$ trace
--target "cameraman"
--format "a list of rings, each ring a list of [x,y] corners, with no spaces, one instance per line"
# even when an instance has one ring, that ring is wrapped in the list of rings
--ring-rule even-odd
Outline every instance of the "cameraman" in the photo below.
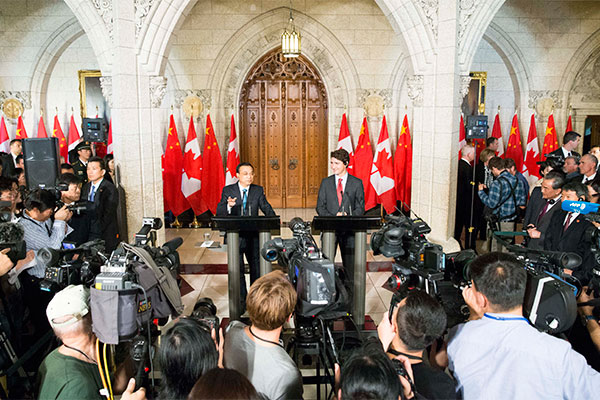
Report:
[[[66,235],[68,227],[66,223],[71,217],[72,213],[64,206],[54,212],[56,203],[55,196],[49,191],[41,189],[34,189],[25,200],[25,211],[19,221],[24,230],[24,238],[27,250],[33,250],[36,255],[38,250],[45,248],[60,249],[62,242]],[[36,338],[48,330],[48,325],[43,312],[51,298],[50,293],[41,291],[39,285],[45,274],[45,265],[39,263],[34,259],[25,273],[21,273],[19,277],[23,286],[26,304],[29,308],[32,321],[36,330]]]
[[[72,232],[67,235],[65,239],[66,241],[73,242],[78,246],[88,241],[90,228],[90,217],[88,212],[79,210],[72,213],[72,216],[68,224],[73,230]],[[70,173],[66,173],[61,175],[58,181],[58,185],[63,185],[69,188],[65,191],[61,191],[61,202],[68,206],[77,206],[77,203],[80,201],[81,189],[82,184],[78,177]]]

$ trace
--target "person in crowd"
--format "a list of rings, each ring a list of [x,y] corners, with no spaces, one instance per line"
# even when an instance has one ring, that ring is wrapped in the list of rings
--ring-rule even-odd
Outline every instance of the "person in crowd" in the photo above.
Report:
[[[543,178],[546,174],[554,169],[551,164],[546,161],[543,161],[538,163],[539,164],[539,168],[538,172],[540,177],[533,185],[530,185],[530,195],[533,190],[533,189],[537,187],[541,187],[541,184],[543,180]]]
[[[525,193],[529,193],[529,183],[527,179],[521,172],[517,170],[517,166],[515,161],[511,158],[506,158],[505,161],[505,166],[507,170],[509,173],[517,178],[519,183],[523,185],[523,189],[525,190]]]
[[[60,166],[60,173],[61,175],[67,173],[75,174],[75,171],[71,165],[67,163],[62,163]]]
[[[114,155],[112,154],[106,154],[104,157],[104,161],[107,168],[108,176],[110,176],[112,182],[116,185],[115,168]]]
[[[11,217],[11,222],[16,222],[17,206],[17,200],[19,196],[19,192],[15,188],[14,181],[5,177],[1,176],[0,179],[0,201],[10,202],[10,207],[7,209],[3,209],[6,211],[10,211]]]
[[[581,159],[579,165],[579,174],[571,178],[571,181],[576,182],[580,182],[586,184],[594,180],[597,175],[597,171],[598,159],[594,156],[590,154],[585,154]]]
[[[81,141],[75,148],[78,158],[71,164],[74,170],[74,174],[84,183],[88,182],[87,171],[87,166],[92,154],[90,143]]]
[[[50,191],[42,189],[34,189],[25,200],[25,211],[19,221],[24,230],[24,238],[27,250],[36,253],[43,248],[61,249],[63,239],[68,233],[67,221],[71,218],[72,214],[65,205],[55,212],[56,201],[54,196]],[[36,332],[35,337],[39,337],[49,329],[44,313],[45,308],[52,297],[51,293],[40,290],[40,282],[44,279],[46,266],[36,259],[31,262],[32,266],[20,274],[19,278],[23,286],[25,303],[30,311],[30,316]]]
[[[453,328],[449,334],[448,351],[449,367],[457,381],[457,389],[465,400],[502,398],[513,399],[543,399],[594,398],[600,386],[600,374],[587,365],[584,357],[573,350],[568,342],[539,331],[523,316],[523,304],[527,278],[523,265],[512,255],[494,252],[477,257],[470,265],[471,286],[464,289],[463,296],[470,310],[470,320]]]
[[[247,307],[251,325],[248,326],[239,321],[232,321],[229,325],[225,336],[224,351],[224,366],[238,371],[247,377],[252,383],[258,392],[270,399],[297,399],[302,398],[303,389],[300,371],[283,347],[280,337],[284,323],[290,319],[296,305],[297,295],[295,290],[283,271],[274,271],[259,278],[251,286],[247,298]]]
[[[90,203],[88,208],[90,211],[90,225],[89,240],[100,239],[104,240],[105,244],[105,250],[110,254],[118,245],[120,241],[117,219],[118,193],[116,187],[112,183],[105,179],[106,169],[103,159],[96,157],[91,157],[87,164],[87,177],[88,181],[84,185],[81,191],[81,198],[86,200]]]
[[[579,161],[578,157],[574,156],[568,156],[565,160],[563,168],[564,173],[567,175],[567,179],[570,179],[578,174]]]
[[[496,179],[494,180],[489,188],[489,194],[485,192],[486,185],[479,183],[478,194],[483,204],[489,208],[491,213],[495,215],[499,222],[501,231],[514,231],[515,227],[515,222],[518,215],[518,207],[525,205],[527,196],[517,179],[506,170],[504,160],[498,157],[493,157],[489,162],[489,167]],[[492,250],[499,248],[497,242],[492,239]]]
[[[587,184],[588,192],[588,200],[593,203],[600,203],[600,179],[595,179]]]
[[[19,154],[16,158],[15,160],[16,166],[17,168],[21,168],[23,171],[25,168],[24,163],[24,159],[23,154]]]
[[[265,196],[263,187],[253,184],[255,173],[254,168],[250,163],[242,162],[236,168],[236,175],[238,182],[224,187],[222,191],[222,196],[220,201],[217,206],[217,216],[229,215],[244,216],[258,216],[259,209],[263,212],[265,216],[275,216],[275,213]],[[245,277],[244,258],[245,253],[249,267],[250,277],[250,283],[252,284],[259,278],[260,274],[259,258],[260,254],[258,233],[254,232],[248,233],[240,233],[240,243],[239,247],[240,259],[240,277],[241,309],[243,313],[246,308],[245,301],[247,293],[247,289]]]
[[[600,306],[595,306],[587,305],[578,307],[578,309],[582,322],[584,323],[589,335],[589,338],[595,347],[595,364],[600,365],[600,326],[599,322],[600,310]],[[578,299],[578,303],[586,303],[595,299],[594,294],[588,287],[584,287]],[[599,370],[597,366],[595,370]]]
[[[562,159],[566,159],[566,157],[573,156],[581,157],[581,155],[574,150],[579,146],[581,135],[578,133],[573,131],[569,131],[564,134],[563,139],[563,143],[562,147],[550,153],[553,155],[562,157]]]
[[[494,137],[489,137],[485,139],[486,148],[484,149],[488,149],[494,152],[494,156],[496,156],[498,152],[499,146],[499,142],[498,138]]]
[[[592,244],[587,231],[593,225],[578,212],[568,212],[561,209],[554,213],[549,223],[543,243],[544,250],[567,252],[573,252],[581,256],[582,262],[580,266],[573,271],[569,271],[585,285],[589,281],[592,268],[594,264],[594,259],[590,249]],[[561,202],[570,201],[587,201],[588,191],[587,187],[581,183],[573,182],[568,182],[562,188]]]
[[[243,375],[239,372],[233,369],[223,368],[214,368],[201,376],[192,389],[188,399],[193,400],[233,399],[238,400],[260,400],[264,398],[258,394],[251,382]]]
[[[104,399],[106,391],[97,365],[96,338],[92,331],[92,323],[89,302],[89,290],[82,285],[70,285],[56,294],[47,306],[46,311],[47,318],[56,336],[62,344],[47,356],[39,367],[38,377],[39,399]],[[116,378],[113,390],[117,393],[123,392],[121,399],[129,399],[140,400],[145,399],[145,389],[141,388],[134,392],[135,382],[133,378],[129,380],[126,388],[119,387],[118,382],[128,380]],[[126,377],[127,369],[117,370],[117,374]]]
[[[564,174],[558,171],[550,171],[543,179],[541,187],[534,189],[528,203],[523,222],[523,227],[527,230],[528,236],[527,243],[527,247],[533,249],[542,250],[546,232],[550,223],[552,216],[560,209],[562,188],[565,183],[565,178]]]
[[[393,311],[391,319],[395,334],[387,351],[390,359],[402,354],[408,358],[413,370],[415,386],[417,393],[428,399],[449,399],[456,398],[455,389],[455,383],[452,378],[443,371],[432,366],[424,361],[426,350],[435,340],[443,335],[446,328],[447,316],[441,304],[429,294],[420,290],[411,290]]]
[[[476,178],[475,183],[477,189],[479,183],[483,183],[487,187],[491,186],[493,180],[493,176],[488,166],[489,160],[495,156],[494,150],[489,149],[483,149],[480,155],[480,157],[475,167],[475,174]],[[474,198],[474,216],[475,220],[474,224],[478,231],[479,240],[486,240],[486,228],[487,224],[483,216],[485,206],[484,205],[478,195]],[[488,193],[489,189],[483,189]]]
[[[589,154],[591,154],[595,156],[596,158],[600,159],[600,146],[595,145],[594,147],[593,145],[589,152]]]
[[[158,353],[158,364],[163,376],[163,383],[160,394],[160,398],[169,399],[182,399],[187,398],[198,379],[205,373],[218,366],[219,356],[217,349],[211,335],[211,329],[205,322],[192,318],[181,318],[163,335]]]
[[[473,185],[471,184],[473,180],[473,168],[472,164],[475,156],[475,147],[466,144],[461,151],[462,156],[459,161],[457,185],[456,211],[454,237],[461,244],[461,248],[476,249],[476,244],[477,230],[469,231],[473,217],[474,222],[474,211],[472,214],[473,202]],[[461,238],[463,230],[465,231],[465,242],[463,247],[461,242]]]
[[[2,174],[7,177],[14,174],[14,169],[17,168],[17,162],[16,160],[17,156],[21,155],[22,151],[22,141],[19,139],[12,139],[10,142],[10,152],[2,160]]]
[[[350,159],[348,152],[343,149],[334,150],[330,155],[330,167],[333,174],[323,179],[320,185],[317,201],[316,209],[318,216],[333,216],[354,215],[358,216],[363,215],[365,211],[364,198],[364,188],[361,180],[348,173],[347,169]],[[342,263],[345,271],[351,282],[353,281],[354,261],[354,233],[348,232],[337,231],[335,249],[339,245],[342,256]]]
[[[73,213],[68,225],[73,229],[65,238],[65,241],[71,242],[78,246],[88,241],[91,227],[90,226],[90,213],[86,210],[78,210]],[[67,173],[61,175],[59,178],[58,183],[66,186],[69,189],[65,191],[61,191],[61,200],[65,205],[70,206],[76,205],[76,203],[82,205],[79,203],[81,196],[81,181],[73,174]]]

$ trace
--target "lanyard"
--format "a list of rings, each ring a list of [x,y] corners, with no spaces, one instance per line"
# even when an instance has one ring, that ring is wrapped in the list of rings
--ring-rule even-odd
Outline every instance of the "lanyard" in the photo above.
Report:
[[[502,317],[491,315],[485,312],[484,317],[494,320],[501,321],[516,321],[520,320],[525,321],[529,323],[528,319],[524,317]]]
[[[43,226],[46,230],[48,235],[48,237],[51,237],[52,236],[52,232],[51,230],[45,222],[40,223],[27,216],[23,215],[22,219],[23,218],[30,221],[35,224],[41,227]]]

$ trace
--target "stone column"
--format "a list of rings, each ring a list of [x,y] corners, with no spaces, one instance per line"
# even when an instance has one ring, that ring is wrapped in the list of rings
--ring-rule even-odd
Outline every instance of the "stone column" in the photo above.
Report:
[[[115,158],[120,184],[124,190],[126,197],[127,225],[128,233],[124,240],[131,241],[134,233],[139,230],[143,217],[163,217],[163,202],[160,157],[162,153],[158,123],[153,116],[163,97],[166,89],[166,78],[149,76],[140,70],[136,53],[136,35],[134,2],[124,1],[114,1],[113,6],[114,40],[114,58],[112,70],[112,96],[113,140]],[[159,242],[164,241],[164,229],[159,234]]]

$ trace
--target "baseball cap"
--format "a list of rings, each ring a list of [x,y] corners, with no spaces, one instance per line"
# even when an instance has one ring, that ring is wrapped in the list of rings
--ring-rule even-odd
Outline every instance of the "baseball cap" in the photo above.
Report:
[[[90,295],[88,289],[82,285],[70,285],[57,293],[48,304],[46,312],[49,323],[53,327],[62,327],[70,325],[82,319],[89,311],[89,299]],[[52,321],[70,315],[73,317],[62,322],[56,323]]]

